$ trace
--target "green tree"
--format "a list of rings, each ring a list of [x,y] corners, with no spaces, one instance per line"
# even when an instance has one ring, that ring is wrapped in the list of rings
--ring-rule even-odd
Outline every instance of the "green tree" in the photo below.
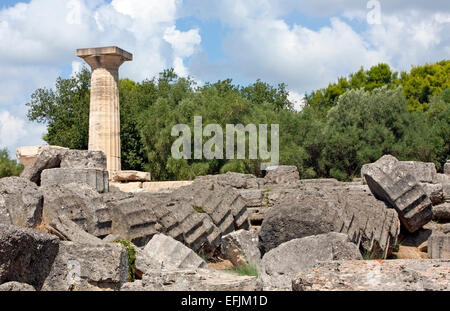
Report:
[[[23,165],[19,164],[14,160],[10,159],[8,150],[5,147],[4,149],[0,149],[0,178],[12,176],[19,176],[23,169]]]

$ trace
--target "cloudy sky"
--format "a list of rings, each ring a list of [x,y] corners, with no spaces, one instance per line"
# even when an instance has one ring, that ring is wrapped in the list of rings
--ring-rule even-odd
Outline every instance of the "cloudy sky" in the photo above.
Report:
[[[338,77],[381,62],[387,62],[397,70],[409,70],[411,66],[450,58],[450,1],[446,0],[345,0],[102,0],[32,0],[26,1],[0,0],[0,148],[7,147],[13,154],[17,146],[44,144],[41,138],[46,126],[30,123],[26,119],[26,105],[32,92],[39,87],[52,87],[58,76],[68,77],[82,66],[82,61],[75,56],[75,50],[79,48],[116,45],[134,54],[134,61],[121,66],[120,75],[138,81],[155,76],[163,69],[173,67],[180,76],[190,75],[200,83],[228,78],[241,85],[249,84],[259,78],[273,84],[286,82],[293,101],[300,104],[304,93],[327,85]]]

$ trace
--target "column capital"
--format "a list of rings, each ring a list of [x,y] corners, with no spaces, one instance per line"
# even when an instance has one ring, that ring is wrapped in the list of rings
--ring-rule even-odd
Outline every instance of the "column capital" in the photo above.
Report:
[[[115,46],[109,47],[90,48],[82,49],[77,49],[77,56],[84,59],[91,67],[92,69],[101,68],[113,69],[117,69],[126,61],[130,61],[134,58],[132,54]]]

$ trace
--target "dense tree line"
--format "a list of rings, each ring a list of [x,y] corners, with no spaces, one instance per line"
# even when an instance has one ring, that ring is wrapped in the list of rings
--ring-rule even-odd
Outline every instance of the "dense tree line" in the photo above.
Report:
[[[177,160],[171,157],[171,147],[176,138],[171,136],[172,127],[176,124],[187,124],[193,132],[193,116],[202,116],[204,125],[213,123],[221,125],[225,130],[225,124],[280,124],[280,164],[297,165],[302,178],[334,177],[344,181],[358,176],[362,165],[375,160],[387,152],[401,159],[433,161],[440,170],[450,153],[450,60],[415,67],[409,72],[395,73],[387,64],[380,64],[367,70],[362,69],[348,77],[342,77],[327,87],[307,95],[305,107],[299,112],[294,110],[284,83],[275,87],[259,80],[246,87],[237,86],[229,79],[199,86],[189,78],[179,78],[172,69],[164,71],[158,77],[140,82],[124,79],[120,80],[122,168],[151,171],[153,180],[191,179],[198,175],[232,171],[261,175],[260,160]],[[48,143],[77,149],[87,149],[88,139],[89,93],[89,71],[85,69],[70,79],[57,79],[55,89],[39,89],[32,93],[28,114],[30,120],[47,124],[47,132],[44,138]],[[204,136],[203,143],[210,138]]]

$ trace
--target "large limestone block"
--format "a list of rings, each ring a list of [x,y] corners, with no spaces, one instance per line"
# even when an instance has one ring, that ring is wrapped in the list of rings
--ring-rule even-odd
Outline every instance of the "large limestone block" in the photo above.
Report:
[[[185,186],[191,185],[194,181],[165,181],[161,182],[143,182],[142,185],[142,189],[146,191],[153,192],[167,191],[170,190],[172,191]]]
[[[145,247],[142,252],[139,252],[136,261],[136,269],[144,273],[153,269],[164,267],[168,269],[187,269],[206,268],[208,267],[207,263],[192,250],[181,243],[168,236],[161,234],[155,234]]]
[[[398,165],[401,169],[414,176],[417,181],[424,183],[432,183],[436,181],[437,170],[434,163],[421,162],[415,161],[399,161]]]
[[[68,150],[68,148],[56,146],[43,145],[45,146],[28,146],[20,147],[16,149],[16,156],[20,163],[21,163],[25,166],[27,166],[33,163],[36,159],[40,153],[47,149],[62,150]]]
[[[0,223],[9,224],[13,224],[19,226],[32,228],[37,226],[41,223],[43,203],[42,195],[35,184],[23,178],[15,177],[0,178]]]
[[[132,171],[130,170],[125,171],[121,170],[123,171],[116,171],[112,172],[110,177],[112,181],[117,182],[147,182],[151,180],[151,177],[149,172]]]
[[[204,178],[209,180],[213,179],[219,184],[223,186],[230,186],[237,189],[260,189],[264,184],[264,178],[258,178],[251,174],[245,174],[232,172],[228,172],[224,174],[213,175],[209,175],[201,177],[197,177],[198,180]]]
[[[428,253],[430,258],[433,259],[450,259],[450,235],[436,235],[434,234],[429,238],[427,248],[428,246]]]
[[[292,286],[292,280],[295,275],[312,267],[316,263],[320,261],[335,260],[361,260],[362,256],[358,248],[354,243],[350,242],[346,234],[332,232],[315,236],[311,236],[299,239],[295,239],[282,244],[264,255],[261,265],[262,266],[261,277],[263,284],[265,290],[291,290]]]
[[[450,260],[396,260],[382,261],[373,260],[369,261],[331,261],[319,263],[306,271],[299,273],[294,279],[292,283],[292,287],[294,291],[444,291],[450,289]]]
[[[128,280],[128,252],[125,247],[117,243],[111,243],[100,245],[94,245],[81,243],[65,242],[61,242],[58,254],[47,278],[46,279],[42,288],[43,291],[76,291],[99,290],[119,290],[122,285]]]
[[[433,220],[442,221],[450,221],[450,203],[444,203],[444,204],[433,206],[432,210],[433,212]]]
[[[296,166],[276,166],[278,167],[269,168],[265,177],[264,178],[265,184],[288,184],[297,182],[300,178],[298,170]]]
[[[424,183],[420,183],[423,189],[426,194],[430,199],[433,205],[437,205],[442,203],[446,200],[444,198],[443,185],[439,183],[434,184]]]
[[[60,167],[63,168],[70,168],[79,169],[88,168],[93,169],[106,170],[106,157],[103,151],[73,150],[68,150],[61,156],[61,160]]]
[[[15,281],[29,284],[33,286],[39,291],[50,271],[58,252],[59,246],[59,239],[55,236],[39,232],[32,229],[28,229],[0,224],[0,284],[6,282]]]
[[[244,230],[239,230],[231,233],[222,237],[222,246],[221,248],[224,258],[230,260],[234,266],[240,266],[251,265],[258,268],[261,262],[261,256],[260,251],[258,248],[258,236],[257,232]]]
[[[33,163],[25,167],[23,171],[20,176],[31,181],[35,183],[39,186],[41,185],[41,175],[43,171],[47,169],[51,169],[60,167],[61,159],[62,155],[66,152],[66,149],[59,149],[49,148],[45,149],[38,155]]]
[[[367,186],[349,184],[345,183],[320,183],[319,187],[317,183],[301,184],[298,188],[274,190],[270,194],[278,193],[272,200],[272,207],[266,212],[259,234],[259,247],[263,254],[273,248],[292,239],[332,232],[346,233],[353,242],[360,246],[367,252],[378,258],[386,258],[391,252],[396,243],[400,229],[400,224],[395,210],[387,208],[385,202],[375,199]]]
[[[131,241],[138,246],[141,247],[145,246],[155,234],[159,232],[158,230],[160,227],[158,223],[158,219],[152,207],[152,204],[146,204],[146,202],[131,194],[121,192],[108,194],[102,198],[110,210],[112,223],[111,232],[114,235],[120,236],[122,238]]]
[[[187,269],[169,270],[161,269],[150,271],[144,275],[142,281],[138,281],[133,283],[127,283],[122,287],[121,291],[248,291],[250,292],[262,290],[262,283],[255,277],[234,275],[230,273],[221,272],[210,269]]]
[[[87,184],[101,193],[109,191],[109,186],[108,171],[95,169],[87,169],[57,168],[52,169],[46,169],[42,174],[42,179],[41,186],[58,186],[65,185],[73,183],[83,184]]]
[[[395,208],[402,223],[409,232],[415,232],[432,219],[431,202],[424,190],[413,174],[399,164],[393,156],[384,156],[378,161],[367,166],[363,174],[371,190],[376,197],[385,201]]]
[[[116,190],[124,192],[137,192],[142,191],[142,182],[129,182],[125,183],[113,182],[109,184],[110,190],[110,191],[114,191]]]
[[[61,186],[44,186],[40,188],[44,198],[43,218],[45,223],[51,226],[60,223],[58,217],[62,215],[73,221],[85,231],[97,237],[103,237],[111,233],[111,214],[108,206],[104,203],[100,194],[88,185],[82,184],[69,184]]]

